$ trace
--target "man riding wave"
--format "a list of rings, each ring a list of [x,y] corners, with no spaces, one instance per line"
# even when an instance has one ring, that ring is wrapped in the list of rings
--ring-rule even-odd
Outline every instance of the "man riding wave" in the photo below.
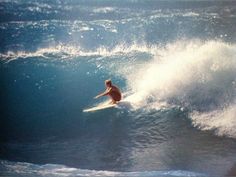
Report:
[[[120,89],[116,86],[112,84],[111,80],[105,80],[105,82],[106,90],[102,93],[94,97],[96,99],[103,96],[107,96],[106,95],[110,97],[111,99],[110,105],[111,104],[116,104],[120,101],[122,97]]]

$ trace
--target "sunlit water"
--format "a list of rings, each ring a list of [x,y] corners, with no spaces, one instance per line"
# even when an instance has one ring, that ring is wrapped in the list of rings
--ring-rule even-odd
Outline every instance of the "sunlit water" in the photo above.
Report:
[[[1,97],[0,140],[0,173],[4,176],[220,176],[235,175],[236,157],[236,99],[236,3],[228,1],[181,1],[96,1],[66,1],[52,0],[36,1],[16,0],[16,1],[0,1],[1,16],[0,31],[0,93]],[[95,100],[92,98],[104,89],[104,80],[109,78],[121,88],[127,105],[91,113],[83,113],[83,109],[97,105],[106,99]]]

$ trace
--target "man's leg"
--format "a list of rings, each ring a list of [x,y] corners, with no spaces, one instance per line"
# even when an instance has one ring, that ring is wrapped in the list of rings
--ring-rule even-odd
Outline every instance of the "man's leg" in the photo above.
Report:
[[[116,104],[116,100],[111,96],[109,94],[109,96],[111,99],[112,100],[108,103],[111,104]]]
[[[108,103],[110,104],[114,104],[118,103],[114,100],[110,100],[112,101]]]
[[[110,96],[111,100],[112,101],[108,104],[116,104],[118,102]]]

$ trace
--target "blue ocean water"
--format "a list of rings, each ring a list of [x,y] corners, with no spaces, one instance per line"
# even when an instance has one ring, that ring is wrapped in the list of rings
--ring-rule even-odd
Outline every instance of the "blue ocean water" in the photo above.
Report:
[[[0,0],[0,7],[0,131],[0,176],[38,176],[42,177],[55,176],[231,176],[236,175],[236,24],[236,1],[186,1],[170,0],[166,1],[152,0],[65,0]],[[104,90],[104,80],[109,79],[122,90],[125,100],[130,105],[84,114],[83,109],[98,105],[107,98],[96,100],[92,98]]]

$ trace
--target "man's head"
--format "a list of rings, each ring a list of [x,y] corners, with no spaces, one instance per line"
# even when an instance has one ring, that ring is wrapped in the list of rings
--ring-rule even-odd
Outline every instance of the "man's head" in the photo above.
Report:
[[[109,80],[105,80],[105,83],[106,87],[111,87],[112,85],[112,83],[110,79]]]

